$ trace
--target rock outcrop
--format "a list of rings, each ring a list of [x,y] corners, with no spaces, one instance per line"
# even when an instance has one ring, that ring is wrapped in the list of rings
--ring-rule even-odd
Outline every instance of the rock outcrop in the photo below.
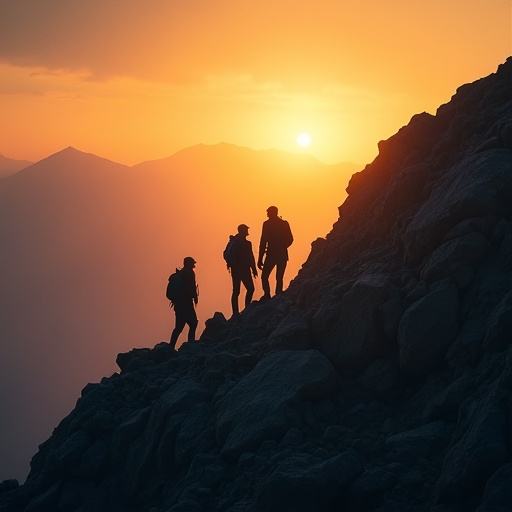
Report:
[[[164,342],[151,349],[135,349],[118,357],[119,373],[85,387],[72,413],[62,421],[33,458],[29,477],[23,487],[11,480],[0,484],[0,511],[153,512],[375,511],[494,512],[510,510],[512,381],[512,62],[510,58],[495,74],[460,88],[449,103],[440,107],[435,116],[421,113],[389,140],[379,143],[379,156],[352,179],[338,220],[326,238],[314,241],[308,261],[285,293],[267,302],[251,304],[240,316],[227,321],[218,313],[209,322],[199,342],[186,344],[176,353]]]

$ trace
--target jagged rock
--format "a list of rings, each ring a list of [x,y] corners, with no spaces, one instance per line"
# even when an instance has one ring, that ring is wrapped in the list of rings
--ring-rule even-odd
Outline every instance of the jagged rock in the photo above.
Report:
[[[503,466],[490,477],[485,487],[481,504],[476,512],[508,512],[510,509],[512,501],[512,488],[510,485],[512,478],[512,464],[508,464]]]
[[[421,278],[427,281],[432,282],[441,280],[450,277],[454,280],[459,289],[463,289],[470,283],[474,273],[474,268],[482,259],[490,245],[486,238],[479,233],[474,232],[451,240],[446,242],[433,252],[422,270]]]
[[[286,316],[273,332],[270,335],[267,342],[270,347],[281,350],[292,349],[306,350],[310,343],[310,322],[301,311],[294,311]]]
[[[469,397],[463,405],[460,426],[462,434],[447,454],[438,484],[438,494],[440,498],[454,498],[463,496],[476,486],[480,485],[507,460],[509,454],[506,437],[507,412],[505,408],[503,392],[497,390],[479,397]]]
[[[457,289],[450,279],[446,279],[435,286],[432,291],[405,311],[399,326],[398,341],[400,349],[400,368],[406,374],[415,377],[422,377],[435,370],[442,364],[446,351],[457,333],[458,325],[457,316],[459,299]]]
[[[453,425],[441,421],[437,421],[417,428],[413,430],[400,433],[390,437],[386,441],[387,457],[394,462],[404,462],[410,464],[414,464],[420,459],[430,456],[448,444],[454,429]]]
[[[350,486],[348,500],[348,509],[355,511],[370,507],[379,500],[383,493],[390,489],[395,485],[397,478],[395,474],[382,468],[373,467],[365,470]]]
[[[328,512],[341,501],[342,494],[345,489],[361,471],[361,464],[357,457],[350,453],[343,453],[324,461],[319,461],[315,457],[304,454],[292,456],[282,461],[258,487],[256,494],[256,503],[259,510],[265,510],[269,512],[308,512],[312,510],[320,512]]]
[[[390,358],[386,359],[379,359],[373,362],[367,369],[363,375],[362,383],[364,388],[371,391],[375,395],[383,399],[390,398],[395,396],[395,391],[399,388],[401,381],[401,376],[398,361],[394,358]]]
[[[512,340],[512,292],[511,292],[504,296],[502,300],[496,308],[492,312],[489,321],[489,323],[482,346],[485,351],[493,352],[505,350]]]
[[[202,335],[204,340],[210,338],[214,338],[224,331],[227,327],[227,321],[223,313],[219,312],[215,312],[213,316],[205,322],[205,330]]]
[[[63,475],[79,463],[85,452],[89,449],[93,442],[90,436],[83,430],[79,430],[68,437],[53,450],[48,460],[50,467],[45,468],[47,472],[51,472],[55,471],[58,474]]]
[[[216,423],[217,437],[223,448],[224,455],[231,459],[237,459],[243,452],[256,449],[266,439],[279,439],[293,426],[300,423],[300,417],[292,406],[305,399],[317,399],[336,391],[338,382],[333,368],[327,359],[317,351],[282,351],[268,355],[241,381],[220,400],[216,409]]]
[[[39,495],[30,501],[27,506],[24,510],[26,512],[43,512],[52,510],[56,510],[59,499],[62,483],[61,481],[57,481],[45,492]]]
[[[14,479],[8,479],[10,480],[5,480],[1,482],[0,483],[0,494],[7,493],[19,488],[19,484],[18,480]]]
[[[411,221],[407,229],[405,241],[405,255],[406,261],[414,262],[419,260],[432,250],[438,247],[449,230],[468,217],[482,216],[494,214],[500,217],[506,214],[504,199],[512,194],[512,174],[510,170],[512,163],[512,154],[509,150],[497,149],[472,155],[455,165],[448,171],[434,188],[430,196]]]
[[[394,287],[386,275],[378,274],[369,274],[361,276],[341,299],[341,306],[338,313],[338,321],[328,335],[320,343],[321,349],[337,367],[347,370],[359,369],[363,368],[376,359],[388,355],[392,349],[389,341],[385,337],[383,327],[378,320],[378,312],[381,307],[394,296]]]
[[[475,378],[473,374],[464,374],[461,377],[442,389],[438,394],[434,395],[425,408],[425,417],[430,419],[447,421],[451,421],[455,422],[457,419],[459,408],[466,397],[474,390],[475,384]]]
[[[188,415],[192,413],[194,407],[207,401],[210,397],[209,393],[195,380],[190,378],[183,378],[161,394],[159,398],[151,408],[151,413],[141,436],[131,444],[127,451],[126,463],[123,470],[129,483],[129,494],[133,496],[142,492],[151,476],[160,472],[172,471],[174,464],[175,443],[179,432]]]

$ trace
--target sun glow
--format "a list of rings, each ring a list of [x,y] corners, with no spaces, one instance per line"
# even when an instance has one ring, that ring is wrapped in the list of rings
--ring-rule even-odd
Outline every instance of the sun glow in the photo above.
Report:
[[[297,137],[296,141],[298,145],[304,148],[310,146],[311,142],[311,136],[307,133],[300,133]]]

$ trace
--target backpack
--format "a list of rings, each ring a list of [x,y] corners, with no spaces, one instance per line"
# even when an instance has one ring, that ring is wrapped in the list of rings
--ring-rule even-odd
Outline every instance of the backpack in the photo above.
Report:
[[[288,221],[283,220],[282,229],[282,239],[283,243],[286,247],[287,248],[292,245],[293,241],[294,241],[293,237]]]
[[[180,270],[176,269],[175,273],[171,274],[168,279],[168,282],[166,290],[166,297],[169,301],[174,302],[178,299],[183,296],[183,281]]]
[[[223,252],[223,256],[227,264],[227,267],[230,268],[236,263],[238,258],[237,251],[237,241],[236,236],[230,235],[228,243],[225,248]]]

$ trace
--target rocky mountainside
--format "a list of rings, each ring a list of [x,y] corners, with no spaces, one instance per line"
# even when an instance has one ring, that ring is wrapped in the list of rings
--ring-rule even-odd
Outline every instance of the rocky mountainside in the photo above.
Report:
[[[220,313],[211,317],[199,342],[184,344],[176,354],[164,343],[118,355],[120,372],[84,388],[73,412],[62,421],[32,460],[30,475],[23,487],[10,480],[0,485],[0,511],[161,512],[367,511],[497,512],[510,510],[512,467],[512,344],[512,58],[492,75],[462,87],[434,116],[421,113],[389,140],[380,143],[378,157],[351,180],[338,220],[326,238],[315,240],[309,259],[283,296],[250,305],[239,317],[226,321]]]

